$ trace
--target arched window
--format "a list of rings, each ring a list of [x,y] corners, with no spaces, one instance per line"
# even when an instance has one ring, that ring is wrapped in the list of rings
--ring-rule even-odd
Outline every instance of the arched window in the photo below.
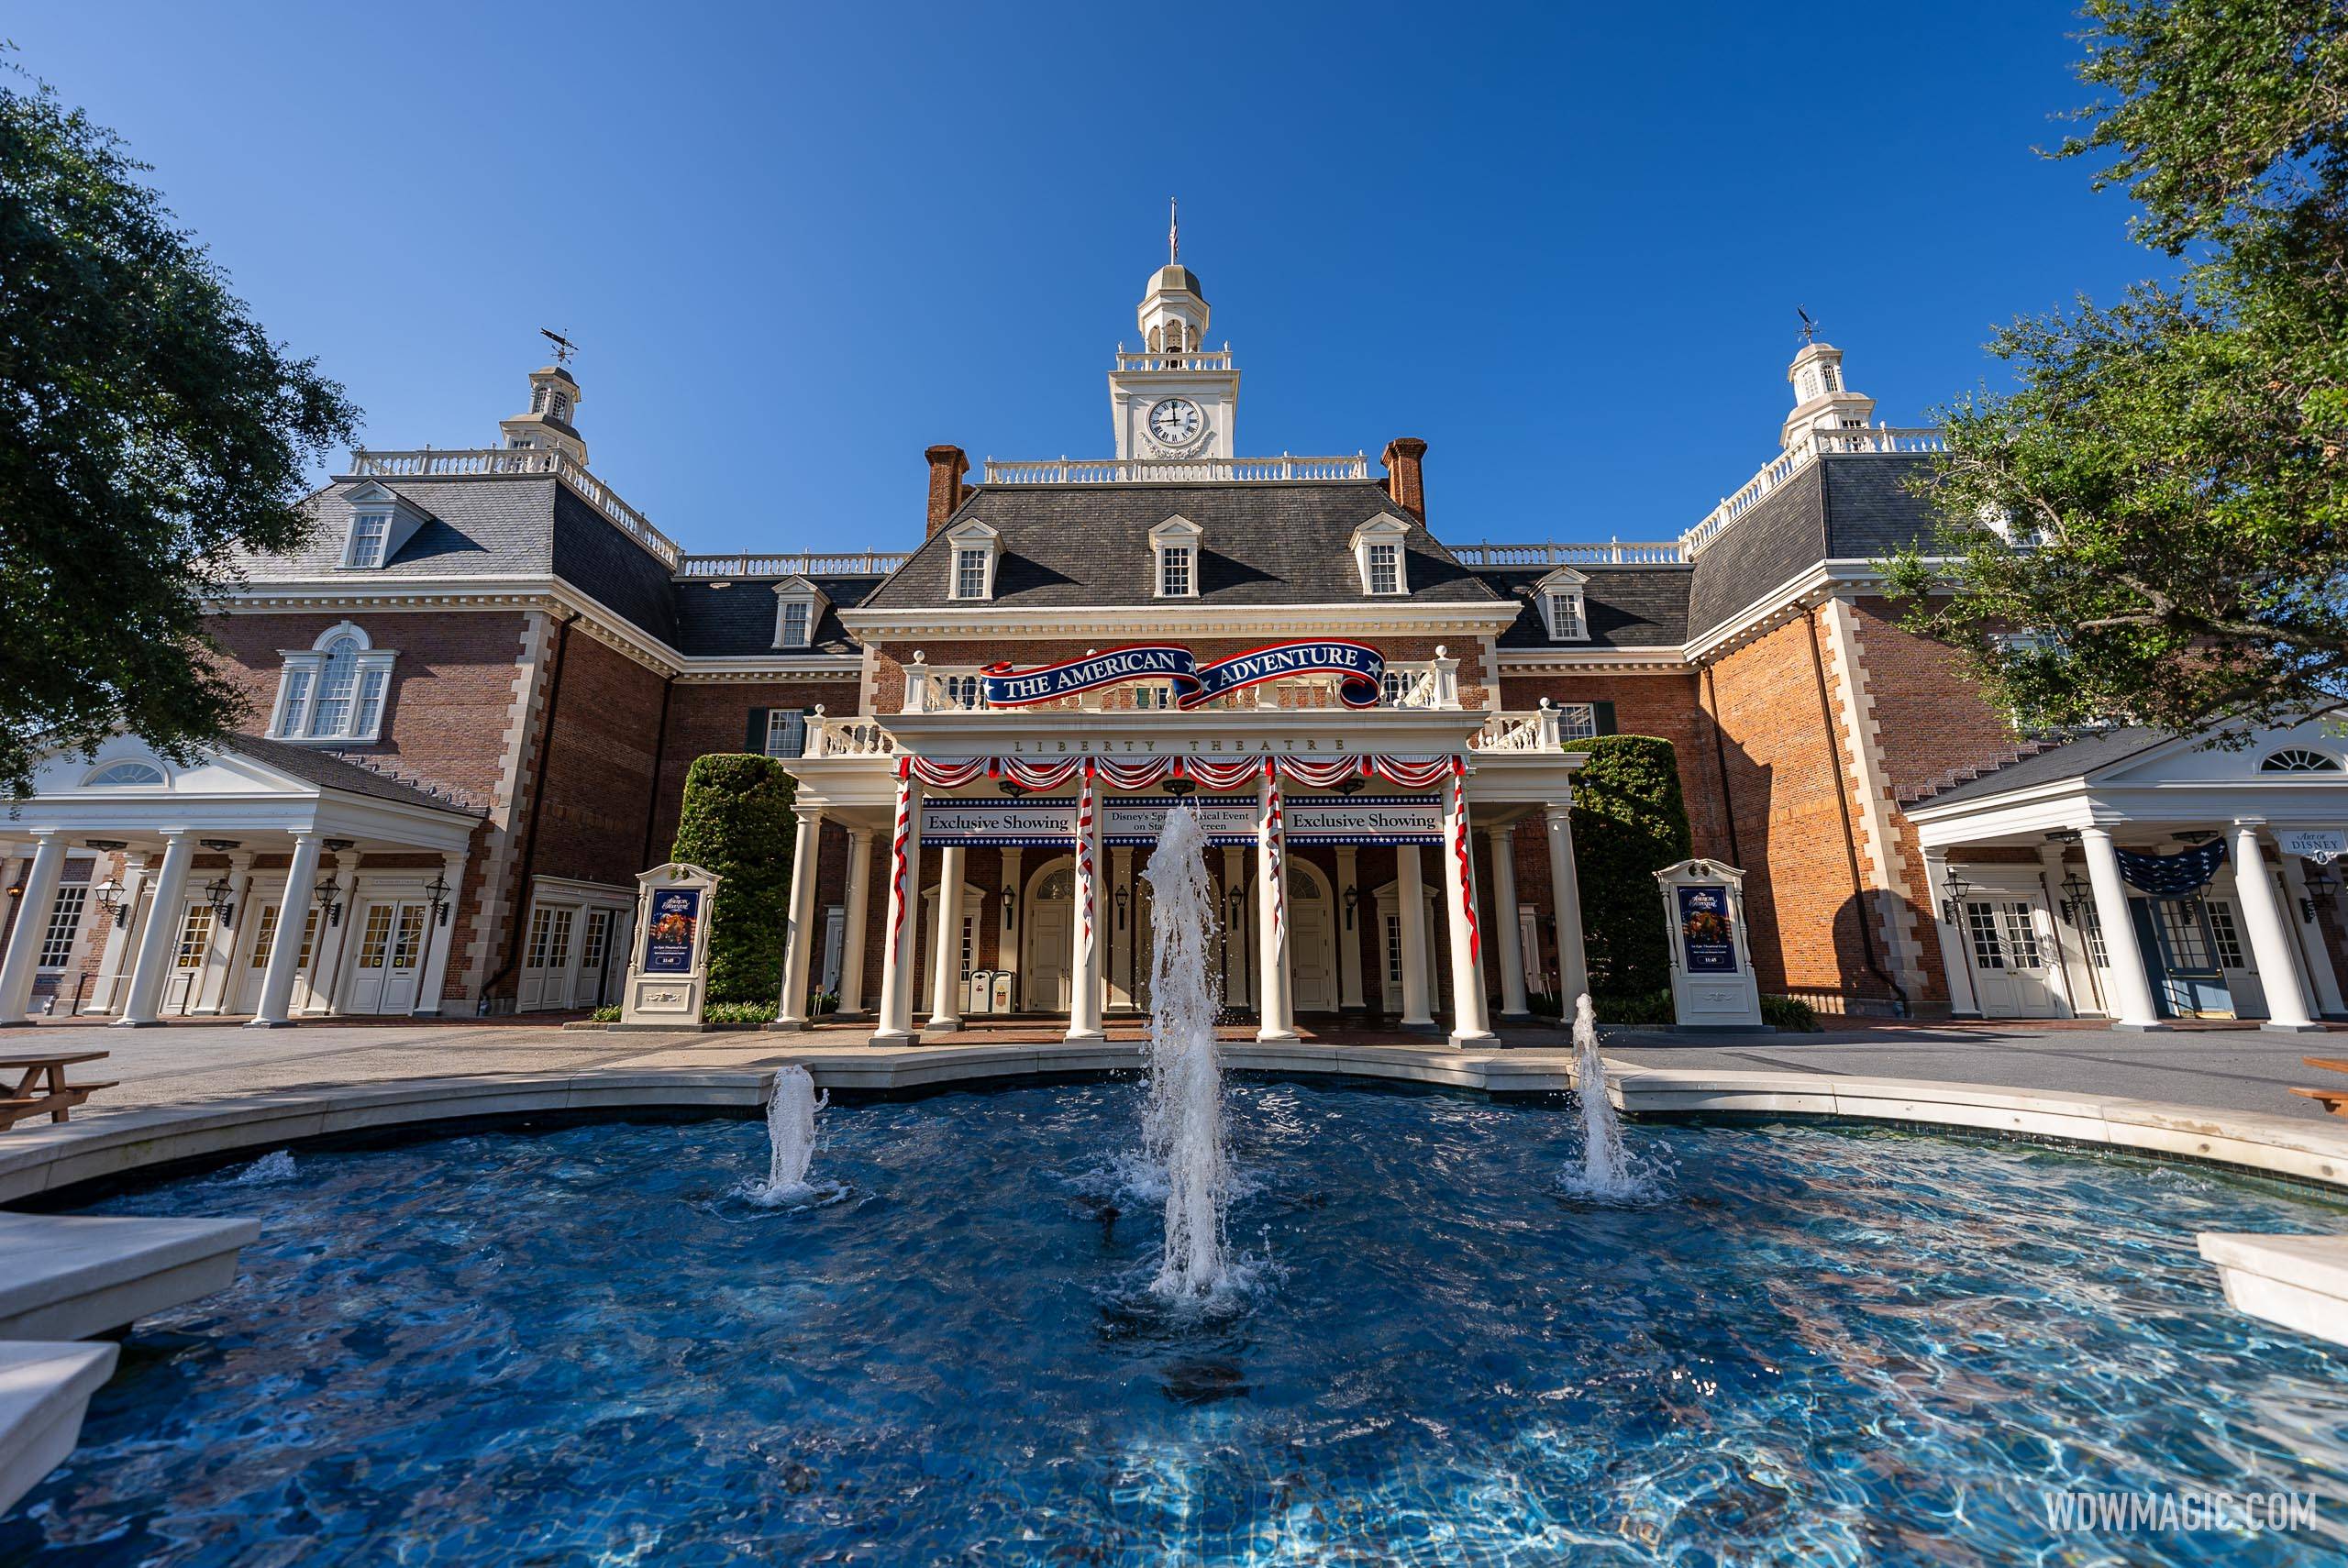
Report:
[[[2342,765],[2336,756],[2308,747],[2290,746],[2280,748],[2263,758],[2259,766],[2259,771],[2277,773],[2334,772],[2342,770]]]
[[[1074,878],[1072,867],[1062,867],[1047,874],[1037,886],[1034,898],[1039,902],[1072,900],[1074,890]]]
[[[350,743],[373,741],[379,737],[394,652],[372,647],[364,631],[346,621],[324,633],[310,650],[288,651],[271,734],[282,739]]]
[[[1287,879],[1288,896],[1291,903],[1299,901],[1312,902],[1320,900],[1321,894],[1318,883],[1311,873],[1301,867],[1292,866],[1289,870]]]
[[[105,765],[85,779],[86,786],[108,788],[153,787],[168,784],[167,778],[161,770],[145,762],[127,760]]]
[[[325,651],[327,655],[317,683],[317,693],[307,734],[314,735],[339,735],[348,730],[358,682],[358,646],[356,638],[345,636],[331,641]]]

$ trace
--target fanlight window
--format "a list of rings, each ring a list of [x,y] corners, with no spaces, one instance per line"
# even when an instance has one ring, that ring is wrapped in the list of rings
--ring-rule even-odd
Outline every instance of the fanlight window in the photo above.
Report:
[[[2307,747],[2283,747],[2266,756],[2260,763],[2260,771],[2279,773],[2337,772],[2342,768],[2341,761],[2333,756]]]
[[[1074,889],[1073,868],[1065,867],[1048,873],[1038,885],[1035,896],[1037,902],[1048,902],[1072,900]]]
[[[159,768],[146,763],[135,761],[121,761],[104,766],[84,781],[91,787],[153,787],[167,784],[167,778]]]
[[[363,632],[347,621],[325,634],[310,650],[288,650],[271,734],[281,739],[349,742],[375,740],[381,730],[393,652],[372,648]]]

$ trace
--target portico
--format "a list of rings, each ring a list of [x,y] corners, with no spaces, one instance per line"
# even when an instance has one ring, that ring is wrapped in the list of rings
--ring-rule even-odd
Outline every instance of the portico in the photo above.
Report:
[[[2337,922],[2335,861],[2348,850],[2348,773],[2342,773],[2342,742],[2326,720],[2230,734],[2226,745],[2133,729],[2088,735],[1908,808],[1916,825],[1955,1014],[1986,1017],[2107,1017],[2116,1030],[2157,1031],[2185,1018],[2256,1018],[2266,1031],[2312,1032],[2322,1018],[2348,1016],[2328,933]]]
[[[23,1023],[34,1011],[111,1014],[118,1026],[150,1026],[168,1017],[249,1014],[256,1025],[283,1024],[304,1015],[437,1012],[449,955],[452,920],[480,813],[330,755],[236,735],[193,766],[182,766],[126,737],[106,745],[94,761],[64,756],[43,763],[11,829],[22,862],[20,911],[0,963],[0,1023]]]

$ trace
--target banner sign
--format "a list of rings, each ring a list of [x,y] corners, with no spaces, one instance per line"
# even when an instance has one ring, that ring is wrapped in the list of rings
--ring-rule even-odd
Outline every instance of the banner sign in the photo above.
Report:
[[[1177,709],[1194,709],[1236,690],[1268,680],[1319,674],[1339,676],[1338,698],[1349,708],[1370,708],[1379,702],[1384,666],[1381,652],[1368,645],[1342,639],[1319,639],[1275,644],[1201,666],[1186,646],[1172,644],[1129,645],[1054,665],[1020,669],[1004,661],[985,667],[981,674],[985,701],[991,708],[1013,708],[1045,702],[1113,685],[1140,680],[1165,680],[1172,686]]]
[[[1677,889],[1685,972],[1691,974],[1725,974],[1738,972],[1727,889],[1715,885],[1682,886]]]
[[[2278,828],[2276,834],[2281,852],[2287,856],[2297,856],[2313,861],[2320,866],[2328,865],[2333,860],[2348,855],[2348,831],[2338,828]]]
[[[1439,845],[1443,842],[1438,801],[1430,795],[1284,801],[1285,835],[1291,844]],[[1065,848],[1074,841],[1077,805],[1069,799],[982,801],[932,801],[924,806],[921,841],[927,845]],[[1102,810],[1104,843],[1113,845],[1149,845],[1157,843],[1166,814],[1178,803],[1168,798],[1111,800]],[[1259,808],[1252,798],[1191,800],[1181,803],[1197,813],[1213,845],[1253,845],[1257,841]]]
[[[652,920],[646,940],[643,973],[683,974],[692,972],[696,932],[700,917],[700,889],[671,889],[654,892],[651,899]]]

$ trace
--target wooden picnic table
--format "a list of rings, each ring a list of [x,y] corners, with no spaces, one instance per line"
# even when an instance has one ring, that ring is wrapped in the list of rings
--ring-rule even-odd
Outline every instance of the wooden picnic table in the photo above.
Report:
[[[13,1051],[0,1048],[0,1084],[10,1072],[22,1071],[10,1094],[0,1099],[0,1131],[11,1130],[17,1121],[47,1112],[54,1124],[68,1121],[70,1108],[83,1104],[94,1090],[115,1087],[118,1081],[68,1083],[64,1076],[67,1066],[105,1058],[110,1054],[103,1050],[68,1051]]]
[[[2348,1118],[2348,1089],[2309,1088],[2294,1087],[2289,1089],[2292,1094],[2315,1100],[2333,1115]],[[2348,1074],[2348,1059],[2310,1056],[2303,1056],[2303,1064],[2309,1067]]]

